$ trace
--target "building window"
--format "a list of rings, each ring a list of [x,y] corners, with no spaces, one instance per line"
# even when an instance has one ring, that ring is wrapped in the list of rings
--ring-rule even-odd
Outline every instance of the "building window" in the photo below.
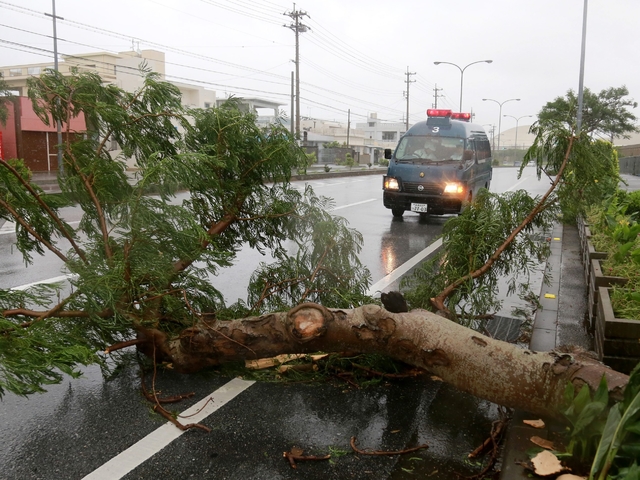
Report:
[[[204,108],[208,109],[211,108],[211,103],[209,102],[204,102]]]
[[[376,123],[374,122],[368,122],[368,126],[371,127],[375,127]]]
[[[21,76],[22,74],[22,69],[20,68],[11,68],[10,71],[10,76]]]
[[[28,67],[28,75],[39,75],[41,72],[41,67]]]
[[[382,140],[385,141],[395,141],[396,139],[396,132],[392,132],[386,131],[388,132],[382,132]]]

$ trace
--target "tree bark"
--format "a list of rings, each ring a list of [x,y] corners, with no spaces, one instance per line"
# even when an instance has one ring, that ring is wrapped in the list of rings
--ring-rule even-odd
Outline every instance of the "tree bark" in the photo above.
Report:
[[[367,305],[352,309],[328,309],[320,305],[308,303],[294,308],[288,312],[279,312],[256,317],[226,321],[201,322],[183,332],[178,338],[170,339],[157,330],[140,330],[140,336],[147,341],[138,347],[145,353],[172,364],[179,371],[190,372],[229,361],[269,357],[284,353],[343,352],[380,353],[431,372],[461,390],[504,406],[521,409],[541,415],[559,417],[567,382],[573,382],[577,392],[586,383],[594,392],[604,374],[613,399],[621,399],[628,377],[587,356],[555,352],[536,352],[485,336],[425,310],[415,310],[405,313],[391,313],[378,305]]]

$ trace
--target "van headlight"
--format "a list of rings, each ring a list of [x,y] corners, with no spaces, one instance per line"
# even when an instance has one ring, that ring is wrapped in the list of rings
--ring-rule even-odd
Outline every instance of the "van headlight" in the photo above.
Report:
[[[464,185],[460,183],[456,182],[452,183],[449,183],[445,184],[444,191],[445,194],[460,194],[464,192]]]
[[[398,190],[400,189],[398,180],[396,178],[392,177],[385,177],[384,184],[384,189],[387,190]]]

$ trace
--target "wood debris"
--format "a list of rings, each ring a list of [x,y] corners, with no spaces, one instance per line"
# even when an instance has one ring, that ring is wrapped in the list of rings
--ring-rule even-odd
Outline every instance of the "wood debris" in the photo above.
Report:
[[[265,358],[254,360],[245,360],[245,368],[256,370],[270,368],[282,365],[291,361],[308,357],[314,362],[326,357],[329,354],[317,354],[313,355],[301,354],[282,354],[275,357]]]
[[[523,420],[523,423],[534,428],[540,429],[545,428],[545,424],[543,420],[542,419],[538,419],[536,420]]]
[[[539,446],[548,450],[555,450],[555,447],[552,441],[542,438],[538,436],[532,436],[530,439],[531,442]]]
[[[531,459],[531,463],[533,466],[534,473],[541,476],[547,476],[557,474],[562,472],[567,469],[561,464],[559,459],[552,453],[546,450],[544,450]]]

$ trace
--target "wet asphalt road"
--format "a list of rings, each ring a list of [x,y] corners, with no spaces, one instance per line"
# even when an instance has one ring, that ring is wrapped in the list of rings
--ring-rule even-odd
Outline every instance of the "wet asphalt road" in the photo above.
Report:
[[[309,479],[397,479],[412,478],[451,479],[455,473],[472,472],[465,455],[484,440],[496,415],[496,406],[461,393],[427,376],[421,381],[395,381],[356,391],[346,385],[319,385],[255,383],[202,421],[212,432],[188,431],[138,465],[134,465],[123,478],[272,479],[304,478]],[[136,443],[167,422],[151,412],[139,391],[138,369],[132,355],[131,364],[112,380],[104,381],[96,368],[88,368],[84,377],[51,387],[47,393],[24,399],[7,394],[0,405],[0,479],[81,479],[133,445],[133,457],[143,456]],[[319,194],[335,198],[336,211],[365,236],[361,259],[371,270],[374,286],[384,284],[387,290],[397,288],[397,281],[377,283],[433,243],[441,231],[443,220],[421,221],[417,214],[407,213],[399,222],[382,206],[381,177],[376,176],[309,181]],[[61,275],[60,264],[48,255],[26,270],[12,244],[13,234],[0,234],[0,288],[12,287]],[[173,407],[180,412],[232,380],[212,373],[187,376],[164,372],[159,376],[158,385],[165,395],[194,391],[196,396]],[[229,301],[243,295],[243,287],[260,255],[244,250],[235,266],[225,273],[219,286]],[[518,186],[541,194],[547,184],[537,182],[531,172],[518,182],[515,169],[495,169],[492,191],[504,191]],[[360,447],[377,450],[402,449],[428,442],[430,448],[402,457],[373,457],[350,454],[349,437],[356,436]],[[281,454],[295,445],[304,449],[306,454],[332,454],[332,461],[302,463],[293,471]],[[109,472],[91,478],[117,479]],[[67,218],[73,221],[78,213],[70,208]]]

